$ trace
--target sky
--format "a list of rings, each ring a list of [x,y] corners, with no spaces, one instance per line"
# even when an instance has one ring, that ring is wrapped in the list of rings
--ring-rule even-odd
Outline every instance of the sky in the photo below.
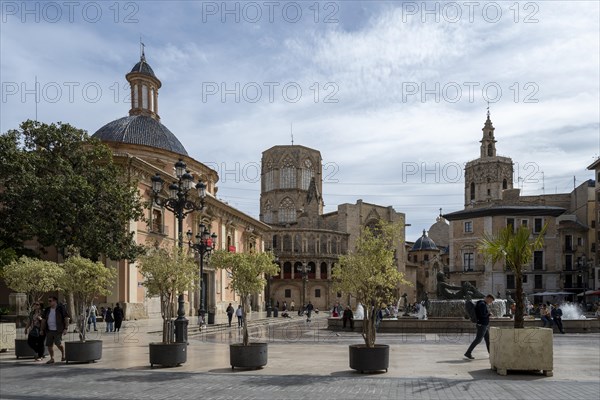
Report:
[[[526,195],[568,192],[594,175],[586,169],[600,154],[600,3],[596,1],[473,2],[371,1],[121,1],[27,2],[2,0],[0,12],[0,131],[5,132],[27,119],[69,123],[92,134],[103,125],[128,114],[130,103],[126,74],[140,59],[140,39],[144,44],[146,59],[162,82],[158,103],[161,121],[177,136],[192,157],[216,169],[220,176],[218,198],[258,219],[261,152],[275,145],[297,144],[320,150],[323,160],[323,194],[326,212],[335,211],[338,204],[362,201],[388,206],[406,214],[407,240],[416,240],[435,220],[441,207],[444,214],[464,208],[464,164],[479,156],[479,144],[488,106],[495,129],[498,154],[511,157],[515,165],[514,185]]]

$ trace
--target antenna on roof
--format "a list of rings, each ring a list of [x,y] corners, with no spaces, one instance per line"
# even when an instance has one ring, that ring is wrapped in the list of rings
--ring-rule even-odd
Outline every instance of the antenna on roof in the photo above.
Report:
[[[487,117],[489,120],[490,116],[490,103],[488,99],[487,104]]]
[[[291,122],[290,125],[291,142],[292,145],[294,145],[293,127],[293,122]]]

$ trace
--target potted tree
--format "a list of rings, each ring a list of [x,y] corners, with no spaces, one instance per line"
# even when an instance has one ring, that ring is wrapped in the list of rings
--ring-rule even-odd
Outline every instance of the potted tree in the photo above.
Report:
[[[365,344],[350,345],[349,352],[350,368],[361,372],[387,370],[389,365],[389,346],[375,344],[376,338],[376,320],[383,303],[388,302],[401,284],[410,284],[404,278],[403,274],[397,270],[394,260],[395,249],[399,243],[401,226],[380,220],[374,229],[367,227],[362,228],[358,237],[355,250],[347,255],[341,256],[339,264],[333,268],[332,275],[334,282],[334,290],[344,292],[352,295],[364,305],[364,319],[362,325],[362,336]]]
[[[170,248],[153,248],[144,256],[139,259],[139,271],[145,280],[143,284],[146,288],[148,297],[160,296],[161,314],[163,321],[162,338],[161,342],[149,344],[149,359],[151,367],[158,365],[173,367],[181,365],[187,361],[187,342],[174,342],[174,325],[175,305],[177,294],[192,288],[198,272],[198,267],[191,256],[182,248],[174,246]]]
[[[247,308],[250,294],[263,292],[266,282],[265,275],[274,275],[278,273],[279,267],[275,262],[274,255],[270,252],[259,253],[255,252],[247,253],[234,253],[223,250],[217,250],[211,257],[211,265],[218,269],[224,269],[228,271],[230,278],[228,288],[238,293],[241,299],[243,330],[243,343],[230,344],[230,364],[233,370],[235,367],[246,368],[259,368],[267,364],[268,356],[268,350],[267,343],[249,343],[247,320]]]
[[[65,354],[66,362],[92,362],[102,358],[102,340],[87,340],[86,335],[86,326],[94,299],[99,296],[105,296],[111,294],[111,288],[114,284],[116,276],[116,271],[100,262],[96,262],[78,255],[73,255],[68,258],[62,266],[64,273],[59,286],[73,297],[75,309],[78,314],[77,323],[80,341],[65,341]]]
[[[501,229],[496,236],[484,235],[479,244],[479,248],[486,260],[490,260],[494,263],[504,260],[506,268],[514,273],[516,283],[514,328],[506,328],[490,327],[490,359],[491,367],[501,375],[506,375],[508,370],[531,370],[542,371],[547,376],[553,376],[553,340],[552,329],[544,328],[524,328],[524,317],[523,270],[532,260],[534,251],[541,249],[544,243],[544,236],[547,225],[532,240],[530,230],[523,226],[515,229],[510,225]]]
[[[28,313],[31,313],[34,303],[38,302],[43,303],[43,297],[49,292],[59,290],[59,282],[62,278],[64,274],[64,270],[55,262],[41,260],[23,256],[4,267],[2,271],[2,275],[8,287],[16,292],[25,293]],[[27,357],[36,357],[37,355],[29,345],[27,338],[15,338],[15,352],[16,358]]]

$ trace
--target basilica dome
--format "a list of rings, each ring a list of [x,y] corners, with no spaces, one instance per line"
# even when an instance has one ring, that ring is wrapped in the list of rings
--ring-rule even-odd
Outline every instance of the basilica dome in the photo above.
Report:
[[[426,232],[427,231],[423,230],[423,234],[414,244],[411,250],[412,251],[421,251],[438,250],[438,249],[435,243],[432,239],[428,237]]]

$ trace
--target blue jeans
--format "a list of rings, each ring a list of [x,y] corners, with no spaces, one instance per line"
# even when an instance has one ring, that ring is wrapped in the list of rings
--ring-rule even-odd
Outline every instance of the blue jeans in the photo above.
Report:
[[[107,322],[106,331],[107,332],[113,332],[114,328],[114,322]]]
[[[477,324],[476,326],[477,330],[475,339],[473,341],[465,354],[471,355],[472,352],[475,347],[484,339],[488,353],[489,353],[489,325],[485,325]]]
[[[90,329],[92,323],[94,327],[94,331],[98,330],[97,329],[97,322],[96,315],[91,315],[88,320],[88,332]]]
[[[547,317],[548,316],[543,316],[542,315],[541,320],[543,323],[543,327],[546,327],[547,323],[550,329],[551,328],[553,327],[553,323],[552,319]]]

